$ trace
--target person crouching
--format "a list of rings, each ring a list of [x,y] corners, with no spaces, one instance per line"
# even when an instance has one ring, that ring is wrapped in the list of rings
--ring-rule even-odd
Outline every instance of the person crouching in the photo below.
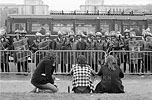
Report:
[[[31,82],[35,87],[35,89],[31,92],[38,92],[37,89],[44,90],[44,91],[47,90],[49,91],[47,92],[54,93],[58,91],[58,89],[56,85],[54,85],[55,76],[54,78],[53,73],[55,69],[55,62],[56,56],[55,58],[56,54],[53,52],[50,52],[46,53],[45,59],[44,57],[37,66],[35,71],[32,77]]]
[[[91,79],[91,76],[94,75],[95,75],[95,73],[92,69],[87,63],[87,60],[85,56],[83,55],[79,55],[77,61],[78,64],[74,65],[73,66],[70,73],[73,75],[73,81],[72,83],[73,87],[72,91],[74,91],[74,93],[90,93],[93,89],[93,83]]]

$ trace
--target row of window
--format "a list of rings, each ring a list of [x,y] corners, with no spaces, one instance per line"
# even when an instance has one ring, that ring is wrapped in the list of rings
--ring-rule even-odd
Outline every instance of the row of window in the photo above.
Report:
[[[73,30],[74,26],[74,24],[73,23],[69,23],[68,21],[68,24],[65,20],[65,22],[57,23],[51,23],[51,26],[52,28],[49,28],[49,25],[44,23],[39,22],[35,23],[36,22],[32,23],[31,30],[33,32],[37,32],[41,30],[42,28],[46,31],[50,31],[48,30],[51,29],[52,33],[56,35],[58,31],[63,31],[68,32],[72,30]],[[114,24],[114,30],[117,31],[122,31],[126,29],[128,29],[135,30],[135,31],[140,33],[139,36],[142,32],[142,29],[145,29],[146,25],[145,27],[145,22],[143,21],[123,21],[123,23],[119,22],[121,21],[116,21]],[[91,32],[96,32],[97,24],[98,23],[80,22],[82,23],[78,22],[75,25],[75,31],[77,32],[82,31],[87,33],[88,32],[93,31]],[[110,31],[112,31],[113,24],[109,21],[101,21],[100,23],[100,27],[101,31],[105,32]],[[26,23],[14,23],[12,26],[12,31],[15,31],[17,29],[21,30],[26,29]],[[149,26],[151,29],[152,31],[152,25],[150,22]],[[27,31],[29,31],[29,27],[31,26],[27,25]]]

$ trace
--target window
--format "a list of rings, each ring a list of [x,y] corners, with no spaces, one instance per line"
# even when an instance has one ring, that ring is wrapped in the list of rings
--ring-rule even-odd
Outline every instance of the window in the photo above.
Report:
[[[73,22],[71,21],[65,20],[61,20],[63,21],[53,21],[53,31],[52,35],[57,35],[58,31],[61,31],[68,32],[72,30],[73,30]]]
[[[80,32],[79,31],[83,32],[87,34],[89,32],[96,32],[96,25],[95,21],[91,20],[90,21],[86,20],[77,20],[76,23],[76,32]]]
[[[31,12],[32,10],[32,14],[35,14],[35,11],[34,6],[31,6],[32,8]]]
[[[25,23],[14,23],[12,27],[12,31],[14,31],[18,29],[19,30],[25,30]]]
[[[100,21],[100,30],[101,28],[103,32],[109,32],[110,30],[110,26],[109,28],[110,24],[109,21],[105,21],[104,20]]]
[[[44,24],[36,23],[32,23],[32,32],[41,32],[39,31],[43,28],[45,31],[49,31],[49,27],[48,24]],[[44,32],[43,34],[45,34]]]

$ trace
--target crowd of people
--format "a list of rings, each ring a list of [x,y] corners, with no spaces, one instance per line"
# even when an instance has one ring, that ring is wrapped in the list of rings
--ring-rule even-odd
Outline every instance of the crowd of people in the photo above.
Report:
[[[28,51],[29,49],[34,54],[36,51],[41,50],[45,50],[43,49],[45,48],[40,48],[39,44],[44,41],[49,41],[48,47],[46,48],[44,49],[46,50],[92,50],[101,50],[106,52],[107,53],[114,50],[127,50],[125,51],[134,50],[135,49],[131,47],[139,46],[140,48],[140,50],[147,51],[151,51],[152,49],[152,33],[150,32],[150,28],[145,29],[147,30],[143,30],[142,36],[142,40],[140,42],[136,40],[136,35],[135,31],[125,29],[124,33],[112,31],[110,33],[108,32],[103,33],[99,32],[94,33],[92,32],[85,34],[82,31],[75,33],[72,31],[68,32],[68,33],[63,31],[59,31],[57,37],[54,39],[52,39],[51,34],[50,32],[46,32],[44,37],[42,39],[42,34],[39,32],[38,31],[35,35],[35,39],[33,41],[29,40],[26,36],[27,32],[24,30],[17,30],[13,33],[15,33],[15,35],[13,39],[10,39],[6,33],[1,31],[0,38],[1,47],[0,50],[4,50],[1,54],[2,54],[1,58],[1,71],[4,72],[4,71],[9,72],[9,65],[8,63],[10,54],[6,50],[13,50],[15,49],[13,43],[20,40],[27,38]],[[21,65],[23,70],[23,71],[27,72],[28,70],[28,58],[27,58],[23,61],[18,61],[16,57],[15,59],[15,63],[17,63],[17,68],[19,73],[21,70]],[[39,63],[42,58],[38,56],[40,56],[41,55],[36,55],[36,65]],[[127,61],[127,55],[125,55],[125,61]],[[149,60],[147,61],[151,61],[151,57],[147,59]],[[63,59],[60,60],[64,59],[64,57],[59,57]],[[132,43],[129,41],[132,41],[133,44],[129,44]],[[65,58],[67,59],[69,58],[67,57]],[[124,36],[121,35],[124,34]],[[92,62],[95,63],[97,62]]]

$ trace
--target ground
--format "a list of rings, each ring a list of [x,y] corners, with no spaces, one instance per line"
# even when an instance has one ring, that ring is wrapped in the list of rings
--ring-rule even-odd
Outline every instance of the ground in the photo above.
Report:
[[[152,100],[152,96],[151,98],[152,92],[152,75],[146,75],[143,77],[135,75],[126,75],[124,79],[122,79],[124,87],[125,87],[125,93],[123,94],[75,94],[71,91],[68,94],[68,86],[70,86],[70,89],[72,89],[71,82],[71,77],[69,76],[65,76],[59,75],[55,76],[61,80],[56,80],[55,82],[59,88],[59,92],[54,94],[44,93],[30,93],[30,92],[33,88],[33,87],[30,83],[30,74],[29,76],[19,75],[1,75],[0,86],[0,100]],[[97,76],[93,84],[96,85],[99,81],[100,80]]]

